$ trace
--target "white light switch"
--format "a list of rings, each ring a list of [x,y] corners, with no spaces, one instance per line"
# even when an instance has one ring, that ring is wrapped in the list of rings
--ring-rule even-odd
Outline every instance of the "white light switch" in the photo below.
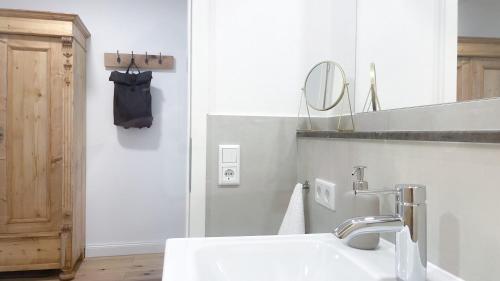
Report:
[[[237,148],[223,148],[222,151],[222,162],[225,163],[237,163]]]
[[[219,145],[219,170],[219,185],[230,186],[236,186],[240,184],[240,145]]]

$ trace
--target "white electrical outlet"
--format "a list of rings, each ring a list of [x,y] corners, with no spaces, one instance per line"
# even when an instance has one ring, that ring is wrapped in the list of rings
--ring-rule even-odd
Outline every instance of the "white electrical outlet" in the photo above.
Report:
[[[333,211],[335,211],[335,184],[321,179],[315,179],[315,190],[314,188],[315,196],[315,201],[319,204]]]

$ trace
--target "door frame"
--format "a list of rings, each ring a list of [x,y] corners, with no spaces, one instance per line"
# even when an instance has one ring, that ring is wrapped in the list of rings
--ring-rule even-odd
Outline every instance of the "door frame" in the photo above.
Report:
[[[205,237],[206,203],[206,164],[207,116],[209,112],[211,99],[210,70],[210,14],[210,1],[198,0],[188,0],[188,79],[189,105],[189,140],[190,144],[189,148],[188,191],[189,197],[187,205],[187,237]]]

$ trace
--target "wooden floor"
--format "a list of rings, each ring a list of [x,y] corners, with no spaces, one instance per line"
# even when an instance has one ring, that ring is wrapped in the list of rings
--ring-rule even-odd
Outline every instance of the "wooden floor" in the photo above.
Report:
[[[111,257],[87,258],[82,264],[78,271],[74,281],[161,281],[163,264],[163,254],[150,254],[146,255],[119,256]],[[0,273],[0,280],[19,281],[58,281],[58,272],[54,271],[45,272],[27,273]]]

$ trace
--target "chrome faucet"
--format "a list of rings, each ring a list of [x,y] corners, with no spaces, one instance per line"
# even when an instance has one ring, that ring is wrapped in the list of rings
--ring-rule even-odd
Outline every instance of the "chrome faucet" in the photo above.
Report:
[[[335,236],[341,239],[349,240],[361,234],[373,233],[396,232],[396,275],[398,280],[407,281],[426,281],[427,253],[426,208],[426,187],[422,185],[406,184],[397,184],[394,190],[386,190],[374,191],[357,189],[358,185],[364,187],[364,185],[352,184],[356,195],[396,194],[396,206],[395,215],[366,217],[358,217],[347,220],[338,226],[333,232]]]

